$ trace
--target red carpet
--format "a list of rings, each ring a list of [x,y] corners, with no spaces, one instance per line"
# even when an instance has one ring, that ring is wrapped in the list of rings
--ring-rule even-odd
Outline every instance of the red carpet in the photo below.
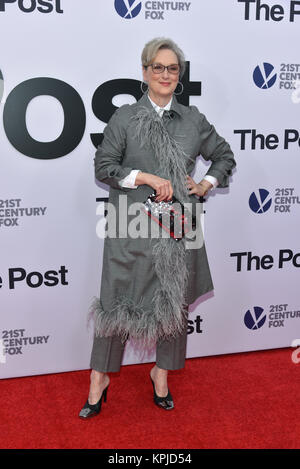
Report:
[[[151,382],[148,376],[153,364],[131,365],[123,366],[119,374],[110,374],[111,380],[106,403],[102,403],[102,413],[87,421],[83,421],[76,416],[86,399],[89,385],[89,370],[48,375],[0,380],[0,447],[9,449],[80,448],[142,448],[146,449],[201,448],[300,448],[300,415],[299,406],[300,364],[294,364],[291,360],[292,348],[189,359],[184,370],[169,372],[169,382],[176,408],[168,412],[158,408],[153,403]]]

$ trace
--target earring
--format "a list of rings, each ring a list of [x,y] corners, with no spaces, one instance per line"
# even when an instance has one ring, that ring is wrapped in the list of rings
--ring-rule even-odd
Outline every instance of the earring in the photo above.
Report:
[[[147,87],[145,91],[143,88],[143,86],[144,82],[142,82],[144,81],[140,82],[140,88],[142,93],[145,94],[148,90],[148,85],[149,84],[145,83]]]
[[[174,95],[177,95],[175,96],[180,95],[183,93],[184,87],[183,85],[179,80],[178,85],[181,85],[181,89],[180,92],[175,93],[175,92],[174,90]]]

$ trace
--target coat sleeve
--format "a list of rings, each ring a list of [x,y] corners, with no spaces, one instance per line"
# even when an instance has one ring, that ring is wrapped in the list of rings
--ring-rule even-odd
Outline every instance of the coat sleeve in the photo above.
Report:
[[[232,173],[232,169],[237,165],[232,151],[229,144],[216,131],[214,126],[208,122],[204,114],[200,113],[200,134],[201,136],[200,153],[205,160],[211,160],[212,162],[206,174],[213,176],[218,179],[218,187],[229,187],[229,177]]]
[[[103,132],[104,137],[100,145],[98,145],[95,155],[94,161],[95,175],[96,179],[112,187],[125,191],[129,191],[131,189],[123,188],[119,182],[129,175],[133,168],[122,166],[122,162],[126,146],[126,125],[128,122],[128,112],[125,110],[130,106],[124,105],[115,112],[109,121]]]

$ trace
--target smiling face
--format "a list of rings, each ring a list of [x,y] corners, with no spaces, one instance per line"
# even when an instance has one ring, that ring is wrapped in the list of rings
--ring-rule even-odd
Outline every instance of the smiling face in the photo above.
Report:
[[[162,107],[166,105],[170,100],[177,85],[179,80],[179,73],[177,74],[169,73],[167,69],[164,70],[164,72],[157,74],[152,71],[152,67],[148,66],[146,70],[143,67],[143,77],[144,81],[148,84],[149,90],[149,95],[152,100],[158,105]],[[160,49],[152,62],[153,63],[157,63],[166,66],[173,64],[178,64],[178,59],[176,55],[172,50],[168,49]]]

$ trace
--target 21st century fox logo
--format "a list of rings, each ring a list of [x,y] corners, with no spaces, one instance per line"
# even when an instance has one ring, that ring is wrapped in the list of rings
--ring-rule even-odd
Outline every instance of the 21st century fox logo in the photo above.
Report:
[[[275,68],[274,65],[267,62],[263,62],[262,64],[256,66],[253,71],[253,81],[256,86],[262,90],[267,90],[271,88],[278,81],[278,88],[283,91],[286,90],[296,90],[299,88],[300,76],[300,63],[281,63],[279,67]]]
[[[160,1],[154,1],[148,0],[144,2],[144,18],[152,20],[164,20],[166,15],[171,12],[186,12],[190,11],[191,2]],[[114,4],[116,12],[124,19],[132,19],[136,17],[141,13],[142,9],[142,1],[138,0],[115,0]]]
[[[62,6],[63,0],[0,0],[0,12],[8,12],[14,9],[19,9],[20,12],[27,13],[37,12],[42,13],[64,13]]]

